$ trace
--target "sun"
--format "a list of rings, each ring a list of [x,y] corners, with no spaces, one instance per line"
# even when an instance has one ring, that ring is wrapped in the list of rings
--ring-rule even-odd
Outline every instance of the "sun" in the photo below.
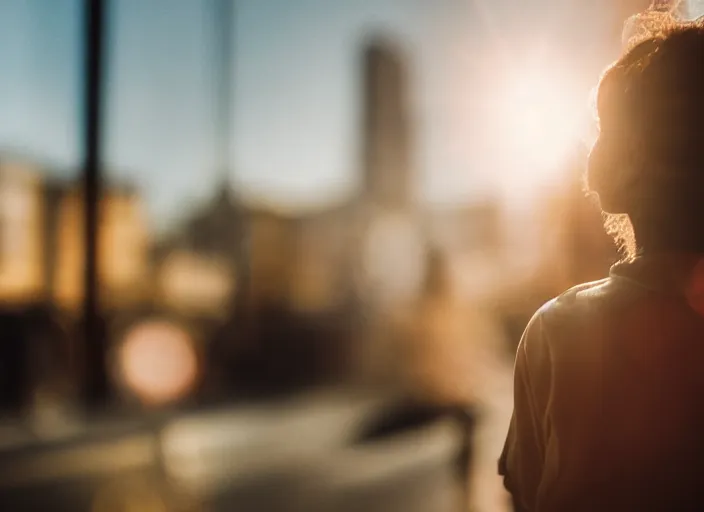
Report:
[[[533,63],[533,65],[520,69],[513,69],[505,76],[496,91],[496,137],[500,138],[499,147],[503,148],[505,162],[517,172],[529,173],[534,180],[555,175],[579,141],[582,134],[588,103],[571,82],[569,75],[545,64]]]

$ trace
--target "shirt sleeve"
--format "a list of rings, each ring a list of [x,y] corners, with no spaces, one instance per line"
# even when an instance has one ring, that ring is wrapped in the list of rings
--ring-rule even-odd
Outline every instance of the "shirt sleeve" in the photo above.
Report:
[[[514,408],[504,448],[499,460],[499,473],[504,479],[504,484],[512,497],[516,511],[525,512],[534,510],[545,461],[545,445],[543,427],[540,419],[544,416],[536,407],[536,400],[531,375],[536,369],[530,366],[543,361],[528,356],[544,344],[542,322],[539,312],[530,322],[520,341],[516,356],[514,374]]]

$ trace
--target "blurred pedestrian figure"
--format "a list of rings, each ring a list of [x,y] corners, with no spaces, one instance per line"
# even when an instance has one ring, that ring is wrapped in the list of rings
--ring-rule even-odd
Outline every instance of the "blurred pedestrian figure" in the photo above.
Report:
[[[419,401],[447,404],[474,404],[475,376],[471,370],[477,357],[476,350],[479,346],[471,342],[469,329],[471,322],[467,315],[467,308],[456,296],[453,290],[446,261],[442,254],[433,250],[429,255],[425,281],[422,294],[407,320],[405,334],[400,341],[404,346],[409,369],[407,384]]]
[[[607,279],[575,287],[543,306],[529,323],[520,342],[515,363],[514,412],[499,467],[518,511],[559,511],[704,510],[704,401],[704,167],[704,72],[704,21],[678,22],[666,13],[652,14],[651,33],[632,46],[602,77],[596,98],[601,133],[590,155],[587,177],[590,190],[597,194],[609,228],[623,246],[626,257],[612,268]]]
[[[408,368],[406,386],[416,401],[452,415],[465,425],[466,445],[459,462],[462,477],[468,493],[465,501],[471,510],[479,512],[500,512],[507,509],[508,499],[496,473],[495,454],[501,447],[510,417],[511,395],[511,367],[502,351],[505,345],[502,335],[490,316],[460,297],[453,285],[447,260],[439,251],[430,251],[423,293],[408,320],[405,335],[400,340],[405,349],[406,359],[404,363]]]

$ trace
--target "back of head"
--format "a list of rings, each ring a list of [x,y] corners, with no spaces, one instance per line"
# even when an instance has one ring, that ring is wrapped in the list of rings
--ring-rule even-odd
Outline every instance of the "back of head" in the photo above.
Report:
[[[665,236],[665,232],[680,232],[686,238],[700,238],[704,250],[704,236],[699,233],[704,224],[700,219],[704,214],[704,89],[704,21],[682,22],[674,20],[669,14],[654,14],[649,27],[650,32],[629,47],[622,57],[605,72],[598,87],[597,104],[600,134],[590,156],[587,178],[589,188],[598,195],[602,208],[606,213],[627,215],[634,227],[638,240],[629,239],[631,251],[642,242],[640,233],[651,232],[643,238]],[[619,235],[628,237],[622,230]]]

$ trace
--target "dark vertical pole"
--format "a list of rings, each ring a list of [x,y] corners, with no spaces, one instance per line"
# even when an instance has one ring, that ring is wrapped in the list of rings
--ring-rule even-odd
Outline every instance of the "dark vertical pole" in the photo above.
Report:
[[[230,174],[232,170],[231,160],[233,132],[232,127],[233,94],[233,71],[234,49],[235,0],[216,0],[215,18],[216,28],[216,106],[217,168],[221,175],[222,184],[229,187],[231,183]],[[248,300],[249,280],[249,231],[244,213],[240,208],[240,215],[238,219],[233,219],[237,224],[237,280],[234,301],[234,317],[239,324],[237,328],[242,328],[241,322],[245,319]]]
[[[85,153],[84,180],[85,261],[83,318],[84,322],[82,360],[85,398],[90,406],[98,405],[105,397],[107,389],[106,367],[104,339],[99,319],[98,288],[98,246],[101,146],[103,74],[104,10],[105,0],[85,0],[85,66],[84,149]]]
[[[233,44],[232,29],[233,22],[234,0],[218,0],[218,8],[216,14],[217,27],[216,32],[218,39],[217,43],[218,59],[216,59],[217,74],[216,85],[217,89],[216,100],[216,105],[218,148],[218,169],[223,175],[223,183],[229,182],[232,128],[231,118],[232,110],[232,72]]]

